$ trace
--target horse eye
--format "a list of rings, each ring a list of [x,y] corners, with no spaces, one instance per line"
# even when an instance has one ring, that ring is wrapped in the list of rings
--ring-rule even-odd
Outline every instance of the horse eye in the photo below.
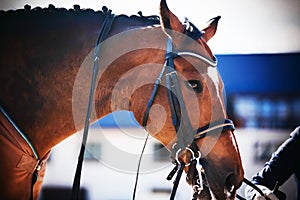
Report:
[[[201,82],[197,80],[190,80],[185,82],[187,87],[190,89],[194,90],[195,92],[200,93],[204,90],[203,89]]]

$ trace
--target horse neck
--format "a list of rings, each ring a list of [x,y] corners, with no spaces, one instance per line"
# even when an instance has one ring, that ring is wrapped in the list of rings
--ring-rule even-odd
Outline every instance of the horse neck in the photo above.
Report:
[[[93,103],[93,109],[91,119],[93,121],[117,110],[123,110],[134,111],[135,116],[139,116],[145,108],[147,103],[148,97],[151,93],[154,82],[159,74],[164,62],[166,36],[160,27],[149,27],[141,29],[133,29],[114,36],[108,39],[101,45],[100,52],[99,71],[96,82],[95,97]],[[91,80],[86,77],[92,77],[92,71],[91,67],[95,56],[91,55],[82,66],[81,70],[78,74],[73,91],[73,117],[77,130],[80,130],[83,126],[86,110],[87,101],[89,96],[89,89]],[[145,85],[150,86],[150,91],[143,91],[137,99],[142,99],[141,103],[135,104],[132,100],[136,90]],[[132,107],[139,107],[140,110],[132,109]],[[141,122],[141,116],[137,121]]]
[[[0,99],[0,103],[11,117],[32,143],[40,157],[44,156],[52,147],[64,139],[78,131],[78,127],[74,124],[73,115],[74,106],[73,101],[73,87],[77,79],[77,75],[84,61],[89,54],[94,48],[98,33],[104,18],[102,14],[96,13],[84,13],[82,17],[77,13],[64,13],[60,15],[45,14],[45,12],[37,13],[28,16],[19,12],[14,16],[0,21],[4,28],[0,31],[0,36],[5,39],[0,48],[1,52],[0,59],[0,88],[1,94]],[[119,23],[117,19],[113,25],[112,34],[122,32],[122,27],[128,29],[120,18]],[[101,108],[97,117],[99,118],[111,110]],[[85,110],[85,105],[80,105],[76,109],[80,111]],[[106,101],[103,101],[102,107],[106,107]]]

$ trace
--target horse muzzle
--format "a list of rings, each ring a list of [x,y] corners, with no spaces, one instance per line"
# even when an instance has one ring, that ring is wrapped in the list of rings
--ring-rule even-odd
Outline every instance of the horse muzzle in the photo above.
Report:
[[[212,148],[205,147],[206,144],[202,143],[198,143],[199,147],[201,144],[201,149],[207,149],[206,155],[199,160],[204,169],[208,184],[211,191],[214,195],[216,199],[220,200],[227,199],[234,199],[237,190],[241,185],[243,180],[244,174],[239,152],[234,136],[232,131],[228,130],[228,131],[223,132],[214,144]]]

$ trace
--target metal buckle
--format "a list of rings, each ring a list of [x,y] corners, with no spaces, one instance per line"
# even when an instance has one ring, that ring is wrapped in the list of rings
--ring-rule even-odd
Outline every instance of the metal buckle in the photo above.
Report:
[[[202,166],[199,161],[199,160],[198,161],[196,166],[197,172],[198,170],[199,179],[197,180],[197,184],[199,184],[197,188],[198,194],[200,194],[203,189],[203,181],[201,172],[202,168]],[[200,156],[197,158],[200,159],[201,156]]]
[[[177,71],[171,71],[173,72],[166,73],[165,77],[166,76],[168,76],[177,75]]]
[[[198,154],[196,158],[195,153],[191,148],[187,147],[183,150],[186,150],[190,152],[192,156],[189,163],[185,164],[186,167],[190,166],[191,162],[192,161],[196,159],[200,159],[201,155],[201,153],[202,152],[198,151]],[[175,155],[175,159],[178,164],[180,164],[179,158],[179,154],[182,150],[183,149],[179,148],[176,153]]]

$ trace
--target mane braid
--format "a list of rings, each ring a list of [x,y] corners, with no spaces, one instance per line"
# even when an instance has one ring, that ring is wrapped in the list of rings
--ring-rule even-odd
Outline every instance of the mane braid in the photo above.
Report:
[[[70,13],[71,12],[99,12],[92,9],[81,9],[79,5],[74,5],[73,8],[68,9],[64,8],[58,8],[51,4],[48,5],[50,6],[43,8],[42,8],[38,6],[33,8],[32,9],[30,5],[26,4],[23,9],[9,10],[6,11],[2,10],[1,11],[1,12],[14,13],[19,13],[21,14],[38,12],[49,13],[54,13],[63,14],[66,12]],[[101,12],[104,14],[109,10],[104,6]]]
[[[92,16],[95,15],[105,16],[113,12],[105,6],[103,6],[101,11],[96,11],[92,9],[81,9],[79,5],[75,5],[70,9],[62,8],[58,8],[51,4],[47,7],[43,8],[39,7],[30,8],[32,7],[30,5],[26,4],[23,9],[11,10],[6,11],[0,10],[0,23],[6,23],[10,20],[13,24],[17,22],[21,19],[25,20],[26,19],[30,21],[40,20],[44,17],[52,16],[53,17],[59,17],[57,18],[63,17],[68,19],[74,16],[84,19],[85,18],[87,19]],[[159,16],[154,15],[148,16],[144,16],[140,10],[137,15],[133,15],[129,16],[124,14],[116,15],[116,18],[132,21],[134,21],[141,26],[151,26],[155,25],[160,24]]]

